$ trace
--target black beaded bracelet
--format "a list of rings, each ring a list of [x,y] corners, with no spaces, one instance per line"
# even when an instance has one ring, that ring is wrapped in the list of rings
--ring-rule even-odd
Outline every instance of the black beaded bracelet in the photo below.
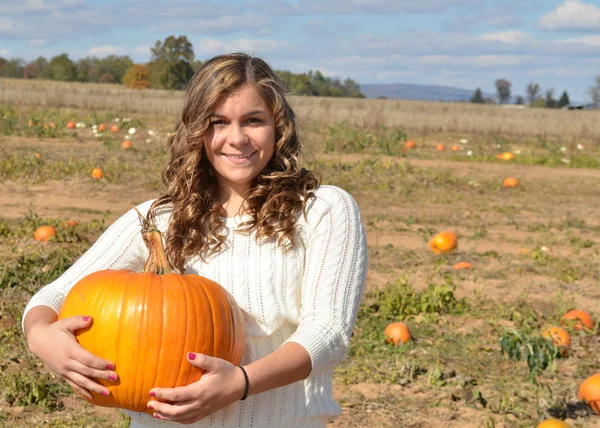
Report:
[[[242,396],[241,401],[243,401],[247,398],[249,390],[249,379],[246,370],[241,366],[237,366],[242,370],[245,380],[245,389],[243,397]]]

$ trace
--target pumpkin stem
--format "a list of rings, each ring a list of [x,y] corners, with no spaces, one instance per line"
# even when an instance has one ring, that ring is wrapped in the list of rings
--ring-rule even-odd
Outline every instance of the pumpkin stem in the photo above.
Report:
[[[161,232],[158,229],[155,223],[150,219],[149,215],[145,216],[140,213],[138,209],[134,206],[135,211],[137,212],[141,227],[142,237],[149,251],[149,256],[145,264],[143,273],[151,272],[160,275],[170,273],[173,269],[173,267],[169,261],[163,244]]]

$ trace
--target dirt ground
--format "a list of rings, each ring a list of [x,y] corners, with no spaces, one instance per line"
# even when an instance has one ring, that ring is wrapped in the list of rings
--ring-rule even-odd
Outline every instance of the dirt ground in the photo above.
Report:
[[[426,240],[416,231],[425,222],[436,229],[451,227],[463,237],[458,247],[465,256],[490,252],[498,253],[499,257],[476,262],[473,271],[465,276],[457,292],[459,296],[485,295],[489,300],[512,301],[526,293],[530,300],[547,301],[550,295],[560,290],[567,291],[579,308],[598,313],[600,298],[598,255],[600,239],[595,231],[600,230],[600,171],[589,169],[555,168],[494,163],[459,162],[446,160],[410,159],[412,167],[448,171],[454,176],[476,183],[487,183],[491,177],[518,176],[523,188],[514,197],[503,191],[478,196],[475,185],[451,205],[434,198],[430,201],[419,196],[410,201],[388,198],[382,201],[379,194],[368,191],[352,192],[361,210],[367,233],[370,262],[367,283],[369,289],[381,287],[401,274],[406,276],[412,284],[425,284],[431,273],[420,264],[413,264],[402,258],[408,251],[424,251]],[[335,397],[343,402],[343,415],[329,425],[333,427],[360,426],[447,427],[485,427],[478,409],[453,405],[441,391],[437,395],[421,390],[419,386],[408,386],[359,383],[354,385],[335,385]],[[155,192],[119,184],[56,180],[34,185],[25,181],[5,181],[0,184],[0,215],[7,218],[20,218],[30,210],[45,218],[60,218],[68,216],[82,222],[100,218],[108,210],[107,225],[135,204],[158,196]],[[544,244],[546,238],[549,253],[567,258],[585,259],[589,274],[567,284],[546,275],[523,275],[507,266],[505,260]],[[0,138],[1,147],[39,148],[59,154],[86,149],[79,141],[55,141],[20,138]],[[545,224],[555,226],[570,215],[585,220],[586,229],[580,233],[595,244],[590,248],[576,249],[567,243],[564,232],[553,227],[541,232],[536,229]],[[67,397],[64,401],[67,414],[74,415],[80,412],[93,412],[113,423],[118,422],[118,412],[110,409],[92,408],[75,397]],[[421,414],[403,414],[402,402],[405,398],[414,401],[449,403],[435,408],[427,407]],[[352,163],[364,159],[365,155],[354,154],[334,155],[318,155],[324,160]],[[54,415],[35,414],[28,419],[27,426],[43,425],[53,420]],[[3,413],[16,417],[27,409],[15,407],[0,409]],[[468,239],[476,226],[487,230],[485,237]],[[516,421],[509,415],[494,426],[512,426]],[[411,217],[421,219],[415,224],[398,225],[399,221]],[[400,406],[394,409],[385,406],[392,396]],[[580,426],[600,426],[600,422],[593,419]],[[508,221],[509,217],[522,227],[516,227]],[[405,162],[398,158],[386,158],[394,162]]]

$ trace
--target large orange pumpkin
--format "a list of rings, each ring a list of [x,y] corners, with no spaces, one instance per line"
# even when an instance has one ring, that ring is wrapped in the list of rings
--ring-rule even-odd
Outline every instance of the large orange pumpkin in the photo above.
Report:
[[[410,140],[405,143],[405,148],[407,149],[411,149],[416,148],[416,143],[414,141]]]
[[[578,393],[578,398],[588,404],[595,413],[600,414],[600,372],[589,377],[581,383]]]
[[[567,357],[571,343],[570,335],[562,328],[558,327],[550,327],[542,333],[542,336],[547,339],[553,339],[553,342],[556,347],[561,349],[561,354]]]
[[[439,254],[443,252],[450,252],[457,248],[457,237],[453,232],[449,231],[443,231],[434,236],[429,242],[430,248],[434,253]]]
[[[170,273],[171,266],[164,251],[161,234],[148,219],[139,214],[142,225],[142,234],[150,252],[143,273],[121,270],[104,270],[93,273],[81,279],[69,292],[60,311],[59,319],[80,315],[92,316],[92,327],[77,332],[77,339],[81,346],[96,355],[114,363],[119,377],[117,382],[97,380],[111,391],[108,396],[92,393],[91,403],[101,406],[122,408],[152,414],[152,410],[147,408],[150,390],[154,387],[170,388],[187,385],[200,379],[204,371],[190,364],[186,359],[187,352],[196,352],[224,359],[237,366],[241,362],[245,341],[243,314],[231,295],[217,283],[197,275]]]
[[[575,330],[582,330],[584,327],[590,329],[594,329],[594,323],[590,315],[586,312],[582,310],[571,310],[563,315],[561,319],[561,325],[568,325],[572,326]]]
[[[92,177],[96,179],[99,179],[103,177],[103,171],[101,168],[95,167],[97,168],[93,168],[91,172]]]
[[[386,343],[393,343],[395,347],[400,343],[406,343],[411,340],[411,334],[408,328],[404,323],[400,322],[395,322],[386,326],[384,333],[385,337]]]
[[[45,242],[46,242],[55,235],[56,235],[56,230],[51,226],[47,225],[43,225],[38,228],[34,233],[34,239],[38,241]]]

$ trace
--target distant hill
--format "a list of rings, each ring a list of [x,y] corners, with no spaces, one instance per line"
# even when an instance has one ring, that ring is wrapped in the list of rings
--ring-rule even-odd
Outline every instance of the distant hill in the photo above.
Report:
[[[442,86],[411,84],[393,83],[391,84],[360,84],[360,91],[368,98],[375,98],[382,96],[392,99],[402,99],[432,101],[469,101],[475,90],[466,89]],[[496,94],[483,93],[484,97],[496,98]]]

